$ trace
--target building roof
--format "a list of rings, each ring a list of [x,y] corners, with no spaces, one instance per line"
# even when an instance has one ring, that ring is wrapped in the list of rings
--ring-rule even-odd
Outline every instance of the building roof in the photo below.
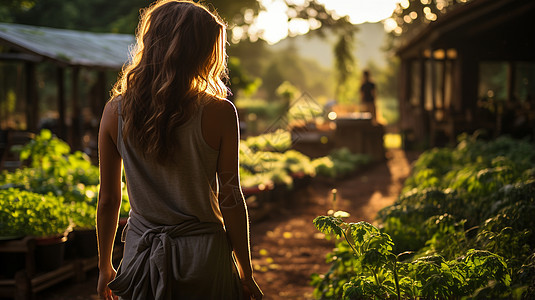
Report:
[[[477,48],[492,48],[499,47],[503,44],[507,44],[508,48],[501,51],[501,55],[525,49],[533,49],[533,41],[532,37],[535,32],[535,1],[517,0],[473,0],[468,3],[460,6],[444,14],[436,21],[429,24],[415,35],[407,39],[398,47],[397,52],[401,57],[417,57],[422,49],[454,47],[460,45],[472,45]],[[516,56],[532,60],[533,55],[522,53]]]
[[[129,49],[135,42],[134,36],[125,34],[97,33],[42,27],[17,24],[0,23],[0,45],[6,45],[11,47],[15,50],[30,55],[52,60],[58,64],[70,66],[80,66],[93,68],[116,69],[120,69],[124,63],[128,60]]]

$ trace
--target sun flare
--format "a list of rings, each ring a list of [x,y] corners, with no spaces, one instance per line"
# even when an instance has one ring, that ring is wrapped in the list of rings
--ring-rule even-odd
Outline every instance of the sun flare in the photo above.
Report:
[[[293,18],[289,21],[289,16],[292,17],[295,10],[289,8],[287,4],[304,5],[309,1],[303,0],[259,0],[261,10],[257,17],[246,26],[233,28],[233,41],[237,42],[247,36],[254,41],[259,38],[265,40],[270,44],[274,44],[287,37],[292,36],[305,34],[312,30],[318,29],[321,25],[320,22],[314,19],[305,19]],[[351,23],[355,24],[359,24],[367,22],[373,23],[382,21],[391,16],[396,6],[396,4],[402,0],[315,0],[322,4],[336,17],[348,16]]]

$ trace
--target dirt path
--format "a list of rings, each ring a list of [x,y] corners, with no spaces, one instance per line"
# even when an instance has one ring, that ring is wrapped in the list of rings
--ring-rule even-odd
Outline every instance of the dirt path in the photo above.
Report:
[[[334,182],[320,182],[316,180],[306,188],[293,193],[283,201],[293,201],[287,204],[285,209],[273,213],[261,221],[252,220],[251,235],[253,263],[256,273],[256,279],[266,295],[264,299],[312,299],[313,288],[309,285],[311,273],[325,273],[329,267],[325,262],[325,255],[333,249],[333,242],[325,240],[312,224],[312,220],[319,215],[325,215],[332,206],[331,189],[336,188],[338,192],[337,209],[346,211],[350,213],[349,221],[354,222],[363,220],[373,223],[376,214],[380,209],[393,203],[410,171],[410,164],[418,155],[408,154],[400,150],[389,150],[387,154],[388,160],[368,167],[349,179]],[[36,298],[42,300],[75,300],[97,299],[95,291],[97,276],[93,270],[85,283],[74,283],[66,282],[42,292]]]
[[[313,288],[309,285],[311,273],[325,273],[330,266],[325,263],[325,255],[333,249],[333,242],[324,240],[322,235],[313,227],[312,220],[319,215],[325,215],[328,210],[333,208],[331,192],[333,188],[337,189],[337,209],[347,211],[352,215],[347,219],[352,222],[363,221],[373,222],[376,215],[380,209],[393,203],[401,190],[403,182],[410,172],[410,163],[416,158],[416,154],[408,155],[400,150],[391,150],[387,153],[388,161],[371,166],[348,179],[334,183],[322,182],[316,182],[307,188],[296,193],[289,200],[294,201],[288,208],[262,222],[252,225],[253,264],[256,271],[257,280],[265,294],[265,299],[312,299]]]

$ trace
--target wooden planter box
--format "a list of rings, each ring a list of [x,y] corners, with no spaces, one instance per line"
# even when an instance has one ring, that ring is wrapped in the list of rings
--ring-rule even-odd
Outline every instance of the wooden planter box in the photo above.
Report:
[[[79,257],[64,261],[60,267],[47,271],[37,271],[35,258],[36,256],[36,239],[33,237],[24,237],[23,239],[0,242],[0,254],[19,254],[23,256],[24,267],[15,273],[13,278],[0,278],[0,297],[8,297],[16,300],[29,299],[33,299],[35,294],[49,287],[73,277],[76,281],[81,282],[86,279],[86,273],[91,270],[97,268],[98,258],[96,255],[92,257],[84,258]],[[115,245],[113,256],[114,260],[119,260],[122,256],[123,250],[122,246]]]
[[[246,200],[251,221],[258,221],[266,217],[275,207],[270,202],[270,196],[271,192],[274,187],[273,185],[259,185],[261,186],[246,187],[242,187],[242,192]]]

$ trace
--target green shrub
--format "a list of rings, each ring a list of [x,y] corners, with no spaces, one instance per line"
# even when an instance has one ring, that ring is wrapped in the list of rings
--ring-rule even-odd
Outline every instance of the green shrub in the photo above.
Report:
[[[352,153],[348,148],[344,147],[343,148],[335,149],[327,156],[318,158],[313,160],[312,164],[315,168],[318,175],[330,178],[342,178],[357,170],[360,166],[368,164],[371,160],[369,155],[354,153]]]
[[[285,130],[280,129],[270,133],[265,133],[261,135],[249,137],[245,140],[240,142],[249,148],[253,151],[283,152],[290,149],[292,144],[290,132]]]
[[[54,136],[49,130],[43,130],[27,144],[19,149],[20,153],[20,159],[25,162],[25,166],[12,172],[3,171],[0,175],[0,190],[14,188],[21,191],[43,195],[50,199],[54,197],[61,200],[62,206],[68,210],[68,214],[73,226],[81,228],[94,228],[98,195],[99,173],[98,167],[93,165],[87,155],[79,151],[72,153],[68,144]],[[126,188],[123,185],[123,198],[121,208],[121,217],[127,217],[130,208]]]
[[[393,250],[398,253],[408,250],[416,252],[415,257],[430,255],[440,255],[448,259],[455,259],[470,250],[489,251],[503,257],[509,268],[513,284],[511,295],[519,291],[525,291],[535,277],[528,278],[525,274],[530,274],[530,256],[535,250],[534,220],[535,210],[535,146],[527,141],[501,137],[492,141],[479,140],[476,136],[461,136],[458,146],[454,148],[432,149],[422,154],[414,166],[412,175],[406,181],[401,195],[393,205],[385,208],[379,212],[378,219],[382,230],[390,235],[397,246]],[[489,291],[483,288],[481,296]]]
[[[369,223],[364,222],[346,223],[340,217],[330,216],[319,216],[312,222],[323,234],[335,236],[338,240],[332,253],[328,255],[327,260],[332,266],[325,275],[313,274],[312,284],[315,288],[314,294],[317,299],[448,299],[479,294],[484,290],[491,295],[498,296],[508,291],[511,279],[503,258],[488,251],[471,249],[455,259],[447,260],[442,256],[437,254],[415,258],[408,253],[396,254],[392,251],[395,245],[390,236]],[[449,219],[446,215],[443,219]]]
[[[27,235],[43,237],[61,235],[67,232],[70,225],[69,216],[69,208],[64,205],[62,197],[57,197],[53,195],[44,195],[12,188],[0,190],[0,236],[22,236]]]

